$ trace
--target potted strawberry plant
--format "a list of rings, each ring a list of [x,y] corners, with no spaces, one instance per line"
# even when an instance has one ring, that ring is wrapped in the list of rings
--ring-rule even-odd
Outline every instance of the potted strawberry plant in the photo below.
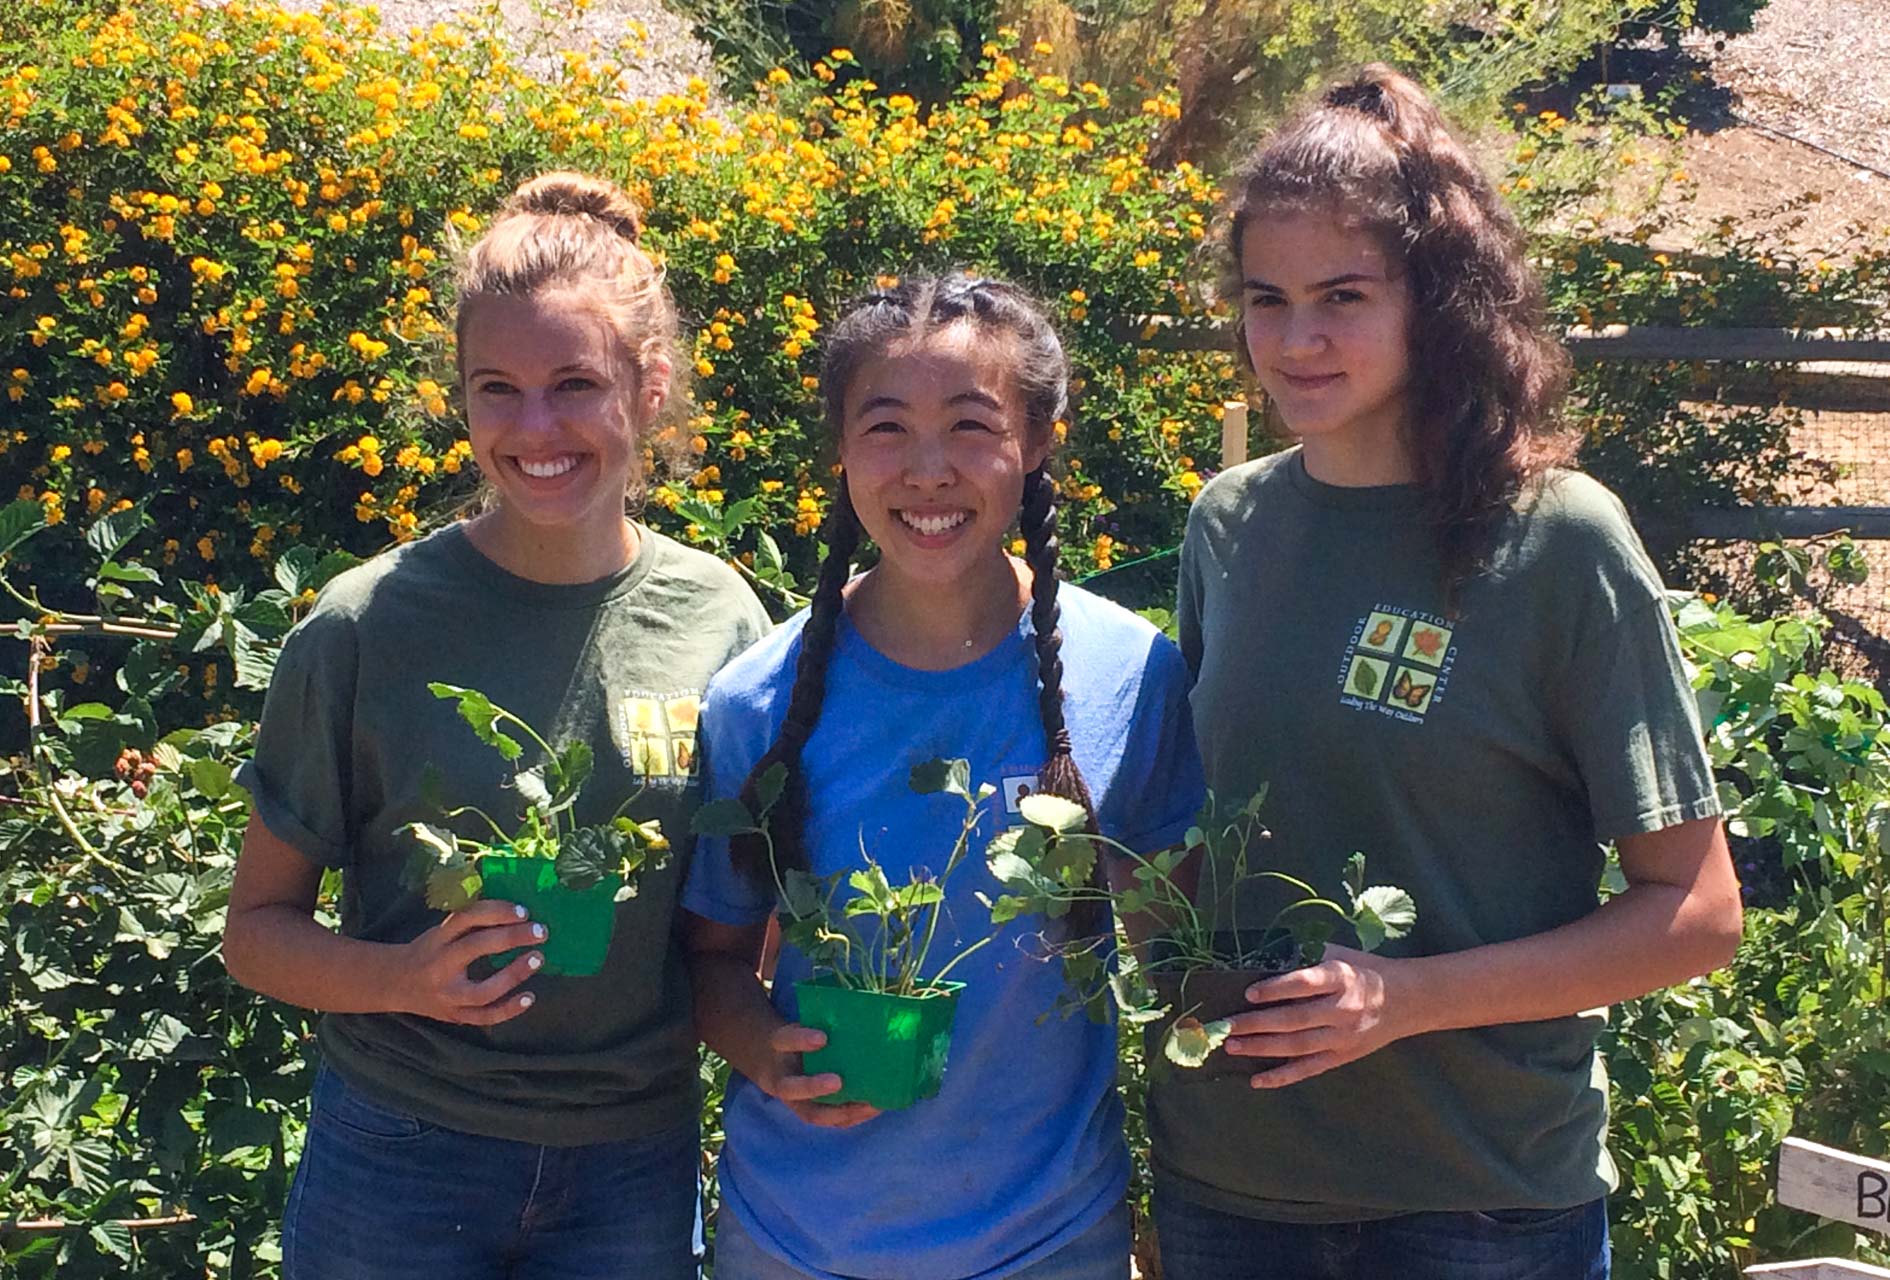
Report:
[[[964,817],[942,872],[914,869],[902,883],[895,883],[869,854],[864,866],[824,876],[778,865],[765,819],[781,793],[785,772],[778,766],[758,780],[755,812],[736,799],[717,800],[697,811],[693,829],[699,836],[759,835],[768,851],[783,942],[800,950],[813,965],[814,976],[796,983],[799,1022],[827,1033],[827,1045],[802,1057],[806,1074],[836,1073],[843,1088],[816,1101],[830,1104],[863,1101],[883,1110],[899,1110],[938,1093],[947,1063],[958,996],[963,986],[947,976],[961,961],[992,941],[996,928],[935,966],[938,933],[949,882],[965,861],[984,801],[995,792],[988,784],[972,791],[968,762],[936,760],[912,768],[908,784],[918,794],[951,794],[964,800]]]
[[[1158,925],[1139,962],[1126,961],[1112,974],[1106,959],[1113,938],[1046,940],[1044,952],[1061,959],[1075,999],[1093,1005],[1112,988],[1125,1021],[1150,1023],[1150,1059],[1214,1075],[1248,1075],[1269,1065],[1267,1060],[1231,1057],[1222,1050],[1234,1015],[1253,1008],[1244,993],[1253,983],[1320,962],[1327,942],[1343,927],[1365,952],[1406,934],[1417,919],[1415,904],[1402,888],[1365,885],[1365,855],[1356,852],[1346,865],[1344,906],[1296,877],[1274,870],[1250,870],[1251,847],[1269,835],[1259,821],[1265,790],[1229,813],[1211,796],[1181,845],[1146,856],[1085,829],[1082,809],[1052,796],[1030,796],[1021,805],[1026,825],[1001,834],[987,848],[987,863],[1007,892],[989,905],[999,922],[1032,912],[1056,919],[1083,900],[1104,899],[1118,917],[1145,915]],[[1105,848],[1131,864],[1131,886],[1105,889],[1093,882],[1094,861]],[[1241,917],[1270,896],[1261,914]]]
[[[540,750],[540,762],[517,770],[510,784],[524,802],[521,819],[510,834],[476,805],[447,810],[447,819],[470,813],[483,820],[493,837],[489,842],[465,838],[443,826],[416,821],[402,828],[419,843],[413,868],[430,908],[455,912],[482,896],[518,903],[547,928],[543,972],[571,976],[594,976],[602,967],[615,926],[616,904],[635,895],[640,874],[666,865],[668,844],[655,820],[639,823],[623,814],[636,795],[632,793],[605,824],[579,825],[573,811],[594,764],[590,746],[578,741],[556,749],[523,720],[475,690],[434,681],[428,686],[437,698],[456,700],[459,713],[479,738],[511,763],[523,758],[524,746],[499,726],[513,725]],[[494,966],[506,964],[517,952],[492,957]]]

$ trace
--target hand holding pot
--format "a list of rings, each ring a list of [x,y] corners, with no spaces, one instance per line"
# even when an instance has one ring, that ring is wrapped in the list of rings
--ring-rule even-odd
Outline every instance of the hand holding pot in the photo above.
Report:
[[[785,1104],[804,1122],[822,1127],[849,1128],[876,1117],[882,1112],[868,1103],[823,1104],[814,1100],[838,1091],[842,1086],[841,1077],[836,1074],[803,1075],[800,1054],[823,1048],[827,1039],[825,1032],[796,1023],[784,1023],[770,1035],[769,1048],[774,1052],[776,1067],[769,1079],[756,1081],[765,1092]]]
[[[1330,944],[1320,964],[1255,983],[1246,995],[1260,1009],[1232,1016],[1225,1050],[1229,1055],[1286,1060],[1251,1077],[1252,1087],[1278,1089],[1363,1057],[1421,1028],[1405,1024],[1400,1015],[1404,1005],[1396,996],[1402,962]]]
[[[531,948],[546,937],[545,926],[527,921],[525,908],[509,902],[482,899],[455,913],[400,948],[391,987],[395,1009],[451,1023],[487,1026],[506,1021],[528,1010],[534,1001],[532,993],[512,993],[542,965],[542,955],[535,950],[526,952],[486,979],[473,980],[467,970],[474,960],[520,947]]]

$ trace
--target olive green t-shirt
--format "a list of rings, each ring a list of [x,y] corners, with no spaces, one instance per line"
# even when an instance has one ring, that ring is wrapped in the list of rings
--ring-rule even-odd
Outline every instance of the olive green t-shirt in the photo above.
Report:
[[[478,689],[558,745],[581,739],[593,746],[596,767],[574,814],[582,824],[603,821],[634,791],[629,815],[659,820],[674,846],[667,870],[644,874],[638,894],[620,905],[605,968],[595,977],[536,975],[525,986],[538,997],[528,1013],[487,1029],[402,1014],[329,1014],[319,1028],[325,1060],[356,1086],[391,1106],[460,1131],[536,1143],[569,1145],[647,1136],[688,1123],[696,1113],[697,1073],[687,979],[672,925],[699,785],[695,729],[699,700],[712,674],[769,628],[765,612],[733,569],[645,528],[635,562],[611,577],[579,585],[546,585],[513,576],[480,553],[457,524],[337,576],[286,640],[270,687],[254,756],[239,773],[268,829],[322,866],[343,869],[342,928],[351,937],[382,943],[407,942],[441,920],[403,876],[416,845],[396,831],[411,820],[442,821],[437,806],[477,805],[510,830],[521,810],[510,766],[426,685],[435,680]],[[453,822],[466,837],[490,836],[474,815]]]
[[[1370,882],[1405,887],[1419,908],[1414,933],[1383,948],[1388,956],[1448,953],[1552,930],[1596,910],[1605,841],[1719,813],[1696,710],[1657,574],[1614,495],[1581,474],[1555,473],[1506,519],[1487,570],[1463,587],[1456,616],[1446,616],[1437,557],[1416,487],[1338,488],[1313,480],[1296,449],[1228,470],[1198,495],[1184,543],[1178,608],[1183,652],[1197,677],[1191,703],[1210,790],[1230,799],[1269,786],[1259,864],[1291,872],[1336,896],[1345,859],[1363,850]],[[1310,1221],[1360,1220],[1412,1211],[1570,1207],[1606,1194],[1615,1176],[1605,1148],[1606,1085],[1593,1045],[1604,1014],[1420,1035],[1281,1091],[1253,1091],[1242,1076],[1206,1082],[1177,1070],[1151,1093],[1153,1157],[1161,1177],[1182,1198],[1250,1217]]]

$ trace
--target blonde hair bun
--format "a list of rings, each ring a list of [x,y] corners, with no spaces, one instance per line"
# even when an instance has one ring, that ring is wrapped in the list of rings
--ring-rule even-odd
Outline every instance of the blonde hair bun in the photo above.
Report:
[[[603,224],[633,244],[639,243],[643,225],[640,211],[628,194],[614,183],[602,178],[573,171],[554,171],[531,178],[519,186],[503,207],[501,216],[524,214],[589,217]]]

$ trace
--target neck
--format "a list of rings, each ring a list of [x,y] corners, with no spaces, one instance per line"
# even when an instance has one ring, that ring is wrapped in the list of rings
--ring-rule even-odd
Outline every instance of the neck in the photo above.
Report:
[[[1303,460],[1308,475],[1322,483],[1342,487],[1373,487],[1416,483],[1420,474],[1399,420],[1389,419],[1384,422],[1304,437],[1301,442]]]
[[[876,650],[900,664],[924,670],[948,670],[968,663],[990,652],[1014,630],[1029,594],[1029,575],[1022,563],[999,551],[964,579],[948,584],[901,579],[885,560],[866,574],[849,594],[846,607],[853,624]]]
[[[502,504],[470,521],[465,532],[475,548],[502,568],[519,577],[546,584],[578,584],[596,581],[620,572],[634,560],[640,548],[640,538],[634,523],[619,514],[612,524],[550,528],[532,525],[512,517]]]

